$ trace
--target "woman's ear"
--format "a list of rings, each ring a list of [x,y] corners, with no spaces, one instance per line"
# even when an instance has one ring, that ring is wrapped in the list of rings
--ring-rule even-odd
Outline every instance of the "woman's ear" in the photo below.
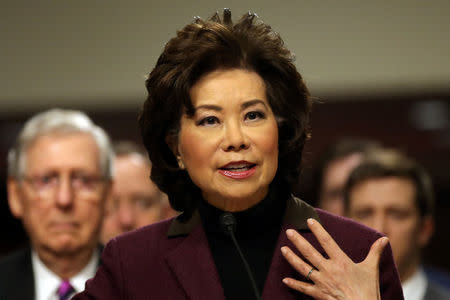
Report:
[[[179,156],[178,145],[178,136],[175,134],[168,134],[165,139],[165,141],[168,146],[176,158],[177,157]]]
[[[181,170],[185,170],[185,166],[180,154],[178,146],[178,136],[175,134],[171,134],[173,135],[168,135],[165,140],[167,144],[176,158],[178,166]]]

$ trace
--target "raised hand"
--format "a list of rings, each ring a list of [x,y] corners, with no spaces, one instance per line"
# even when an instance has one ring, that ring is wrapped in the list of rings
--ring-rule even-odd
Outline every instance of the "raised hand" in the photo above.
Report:
[[[340,248],[324,228],[318,222],[313,219],[308,219],[308,226],[319,242],[327,254],[329,258],[324,257],[304,238],[295,230],[289,229],[286,233],[289,239],[302,254],[312,265],[308,264],[294,253],[289,247],[285,246],[281,248],[282,253],[286,259],[297,271],[313,282],[312,283],[296,280],[292,278],[284,278],[283,282],[291,288],[311,296],[316,299],[325,300],[337,299],[342,300],[359,300],[363,299],[368,300],[377,300],[381,299],[379,285],[379,262],[381,254],[388,241],[387,237],[382,237],[373,243],[369,252],[365,260],[359,263],[354,263]]]

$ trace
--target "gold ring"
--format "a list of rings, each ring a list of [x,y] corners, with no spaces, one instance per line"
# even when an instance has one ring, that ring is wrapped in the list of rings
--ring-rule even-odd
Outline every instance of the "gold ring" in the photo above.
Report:
[[[310,280],[310,276],[315,269],[313,266],[307,275],[306,278],[306,279]]]

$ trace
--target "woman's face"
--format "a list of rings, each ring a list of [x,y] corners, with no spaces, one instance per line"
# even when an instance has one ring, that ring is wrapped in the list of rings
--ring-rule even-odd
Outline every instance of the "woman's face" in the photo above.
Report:
[[[195,111],[193,117],[183,114],[181,121],[181,127],[178,138],[178,143],[176,151],[194,183],[201,189],[204,199],[214,206],[226,211],[242,211],[258,203],[267,195],[269,186],[277,171],[278,159],[278,133],[277,122],[267,99],[264,81],[257,73],[239,69],[213,71],[206,74],[191,88],[190,95]]]

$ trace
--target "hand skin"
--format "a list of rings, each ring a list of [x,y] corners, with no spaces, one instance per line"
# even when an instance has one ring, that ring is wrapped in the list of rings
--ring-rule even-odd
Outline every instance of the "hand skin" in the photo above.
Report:
[[[309,278],[313,283],[296,280],[292,278],[284,278],[283,282],[291,288],[313,297],[314,299],[325,300],[339,299],[340,300],[355,300],[366,299],[381,300],[379,285],[379,260],[384,248],[388,243],[388,237],[383,237],[374,242],[365,260],[359,263],[355,263],[343,252],[332,238],[320,224],[313,219],[308,219],[308,226],[319,242],[329,257],[328,259],[323,257],[314,247],[295,230],[289,229],[286,232],[288,238],[312,265],[310,265],[297,256],[289,247],[285,246],[281,248],[282,254],[291,265],[301,274],[306,277],[313,266],[316,269],[310,274]]]

